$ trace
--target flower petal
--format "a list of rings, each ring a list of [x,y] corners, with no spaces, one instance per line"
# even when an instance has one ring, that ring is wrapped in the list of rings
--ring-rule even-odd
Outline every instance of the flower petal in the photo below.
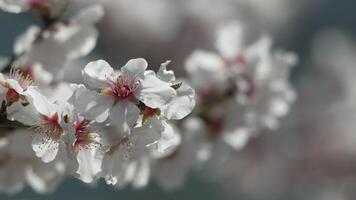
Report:
[[[139,117],[140,111],[138,107],[132,103],[123,101],[124,102],[118,102],[115,106],[110,109],[110,121],[119,128],[119,130],[124,132],[124,133],[128,134],[132,131],[131,130],[136,123]]]
[[[157,73],[157,77],[163,81],[171,83],[175,81],[175,76],[173,71],[171,70],[167,70],[167,65],[172,61],[167,61],[164,63],[162,63],[160,67],[158,72]]]
[[[42,161],[46,163],[53,161],[57,155],[59,147],[59,141],[53,139],[47,135],[45,134],[39,133],[35,135],[32,142],[32,147],[37,157],[41,158]]]
[[[14,45],[14,53],[17,55],[19,55],[23,53],[29,51],[32,46],[33,43],[37,37],[37,36],[40,32],[40,28],[37,26],[30,26],[26,31],[26,32],[17,37],[16,41]]]
[[[146,73],[144,79],[141,84],[142,84],[138,95],[137,98],[142,101],[145,105],[150,107],[153,108],[158,108],[169,102],[176,94],[176,91],[172,88],[170,83],[165,82],[159,79],[152,73]]]
[[[152,144],[157,142],[160,138],[164,130],[164,125],[163,127],[162,121],[155,117],[150,117],[147,121],[144,125],[144,126],[137,128],[134,129],[132,133],[132,137],[135,138],[135,144],[136,146],[134,154],[135,153],[137,157],[138,156],[143,152],[147,152],[148,149],[146,147],[150,146]]]
[[[194,89],[190,87],[190,86],[183,82],[179,89],[178,87],[177,94],[177,96],[173,98],[172,99],[169,103],[165,105],[160,109],[162,114],[168,119],[179,120],[185,117],[189,114],[191,113],[195,106],[195,93]]]
[[[226,83],[226,73],[225,62],[221,57],[214,53],[197,50],[192,53],[187,59],[185,65],[185,69],[189,75],[192,82],[194,88],[198,90],[199,89],[223,88]]]
[[[102,60],[98,60],[93,62],[88,63],[82,71],[83,79],[85,83],[89,86],[93,88],[103,88],[109,85],[108,84],[107,82],[108,78],[111,78],[114,73],[113,69],[106,61]]]
[[[136,59],[132,59],[127,62],[121,69],[123,75],[130,77],[137,77],[142,78],[144,77],[144,73],[147,68],[148,64],[146,60],[142,58],[138,58]]]
[[[8,12],[15,13],[19,13],[27,9],[28,9],[27,2],[26,0],[0,0],[0,9],[5,11]]]
[[[71,105],[72,104],[77,112],[81,113],[82,116],[89,120],[94,120],[100,123],[105,121],[108,118],[109,114],[109,108],[113,104],[113,100],[107,96],[103,96],[96,92],[88,89],[83,85],[82,84],[78,85],[74,84],[71,84],[72,89],[74,90],[73,94],[68,101]]]
[[[74,23],[82,24],[94,24],[98,22],[104,15],[104,11],[103,7],[99,4],[95,4],[85,8],[79,11],[79,13],[73,17],[71,21]]]
[[[238,54],[239,52],[240,54],[243,47],[243,39],[244,34],[242,25],[241,23],[236,21],[231,23],[224,26],[218,30],[217,35],[216,47],[221,54],[226,58],[232,58]]]
[[[235,132],[230,132],[223,135],[223,140],[228,144],[235,150],[239,150],[245,146],[250,138],[251,134],[251,132],[246,128],[239,128],[234,131]]]
[[[97,175],[101,170],[102,159],[102,155],[99,154],[101,153],[98,153],[96,148],[82,148],[78,153],[77,158],[79,166],[76,172],[79,176],[78,178],[82,180],[83,182],[87,183],[91,183]]]
[[[165,156],[167,152],[171,153],[173,151],[178,147],[181,142],[181,138],[180,135],[174,127],[166,121],[162,121],[162,125],[164,126],[164,130],[161,135],[157,143],[157,152],[160,154],[164,154]]]
[[[74,24],[69,26],[63,27],[56,32],[57,39],[61,41],[61,46],[65,47],[65,52],[68,59],[75,59],[84,56],[88,55],[94,48],[96,45],[98,36],[98,32],[94,26],[86,25],[81,26],[76,24]]]

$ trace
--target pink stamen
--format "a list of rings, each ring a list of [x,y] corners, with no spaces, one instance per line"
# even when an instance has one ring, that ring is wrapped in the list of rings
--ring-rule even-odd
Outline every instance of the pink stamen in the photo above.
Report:
[[[28,87],[34,84],[34,82],[31,77],[30,75],[26,74],[23,72],[20,71],[22,70],[12,68],[10,71],[10,73],[9,78],[12,79],[16,80],[24,91],[26,91]]]
[[[73,127],[75,130],[75,134],[76,140],[73,146],[74,146],[74,149],[78,152],[80,149],[85,148],[90,148],[90,145],[94,145],[97,144],[96,141],[97,135],[91,132],[91,131],[89,127],[91,123],[91,122],[87,120],[82,117],[78,116],[76,120],[73,125]]]
[[[107,88],[102,89],[102,93],[106,95],[110,95],[114,97],[119,100],[128,99],[129,99],[134,95],[137,90],[139,86],[139,82],[135,79],[137,78],[127,77],[125,77],[121,75],[120,75],[114,80],[108,80],[109,85],[111,85]]]

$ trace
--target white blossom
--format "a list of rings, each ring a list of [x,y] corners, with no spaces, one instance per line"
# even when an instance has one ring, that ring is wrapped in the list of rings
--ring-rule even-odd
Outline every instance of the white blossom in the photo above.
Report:
[[[27,130],[18,130],[14,131],[8,131],[9,136],[1,140],[5,140],[7,141],[5,146],[0,148],[1,149],[0,160],[0,191],[12,194],[22,190],[26,183],[39,193],[45,193],[52,192],[62,181],[66,173],[66,167],[65,160],[59,159],[51,163],[43,163],[40,159],[36,157],[34,152],[30,150],[31,148],[31,132]]]
[[[157,78],[155,74],[150,71],[145,71],[147,67],[147,62],[143,59],[134,59],[127,62],[125,66],[122,67],[120,71],[115,71],[107,62],[100,60],[90,63],[84,68],[83,73],[84,82],[90,87],[99,91],[100,92],[95,92],[83,89],[83,96],[85,95],[92,96],[92,103],[87,105],[92,106],[85,109],[87,111],[88,119],[95,119],[99,122],[105,120],[109,117],[111,122],[115,124],[121,131],[128,132],[133,125],[137,122],[140,113],[140,109],[137,105],[140,101],[150,108],[157,108],[162,106],[172,99],[176,95],[176,91],[171,86],[171,84],[164,82]]]
[[[250,134],[255,134],[262,128],[268,128],[275,129],[278,125],[278,119],[288,113],[289,106],[295,100],[295,94],[289,83],[289,74],[291,67],[295,64],[296,60],[295,55],[281,51],[275,51],[271,49],[271,42],[269,38],[263,37],[250,45],[246,44],[245,39],[245,33],[242,25],[238,22],[233,22],[218,29],[217,34],[216,43],[217,53],[199,50],[194,52],[187,60],[185,66],[193,85],[197,89],[198,103],[201,108],[201,113],[210,127],[207,131],[212,133],[217,136],[221,135],[228,144],[237,149],[241,148],[246,142]]]
[[[62,79],[65,64],[69,61],[88,55],[96,45],[98,33],[94,25],[103,17],[103,8],[98,5],[93,5],[79,11],[79,13],[69,19],[67,23],[57,22],[47,29],[43,30],[36,26],[30,26],[27,31],[18,37],[14,47],[14,53],[20,57],[20,59],[16,61],[15,65],[33,75],[33,77],[37,82],[46,84],[50,83],[53,79],[58,80]],[[38,65],[40,65],[43,70],[39,71]],[[40,75],[36,74],[36,72],[43,72]]]

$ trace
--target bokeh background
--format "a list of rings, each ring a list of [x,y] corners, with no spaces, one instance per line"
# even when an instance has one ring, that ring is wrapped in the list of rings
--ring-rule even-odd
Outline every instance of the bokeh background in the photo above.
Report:
[[[185,75],[183,68],[184,59],[196,48],[212,49],[216,25],[238,19],[246,25],[252,40],[263,34],[272,35],[276,46],[298,53],[300,61],[291,78],[298,93],[298,99],[287,118],[282,121],[280,129],[275,132],[267,132],[252,140],[226,164],[220,167],[202,169],[200,172],[192,172],[183,188],[168,193],[152,182],[146,189],[135,190],[131,189],[116,190],[101,182],[95,187],[88,186],[73,178],[65,181],[52,195],[38,195],[28,188],[21,193],[13,196],[0,194],[0,200],[85,199],[156,199],[209,199],[274,200],[356,200],[356,131],[356,89],[355,85],[356,75],[356,1],[350,0],[171,0],[73,0],[69,13],[86,4],[98,1],[104,4],[106,11],[104,19],[98,24],[100,36],[97,48],[87,59],[79,61],[67,68],[68,79],[73,82],[86,62],[100,57],[120,66],[128,59],[138,57],[145,57],[153,68],[157,68],[161,62],[169,59],[173,61],[171,66],[181,76]],[[26,13],[17,15],[0,12],[0,56],[11,56],[13,42],[17,35],[21,33],[31,24],[38,22],[34,15]]]

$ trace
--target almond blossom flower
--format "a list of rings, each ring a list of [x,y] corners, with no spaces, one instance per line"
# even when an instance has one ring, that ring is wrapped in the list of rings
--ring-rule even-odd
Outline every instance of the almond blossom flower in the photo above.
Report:
[[[28,91],[29,92],[34,83],[32,79],[27,75],[26,75],[20,71],[15,69],[11,69],[9,76],[7,78],[2,74],[0,74],[0,98],[2,102],[6,102],[4,106],[10,106],[14,103],[19,102],[24,105],[28,105],[28,99],[25,97],[29,95]]]
[[[156,141],[149,146],[149,150],[141,151],[140,155],[131,159],[127,167],[127,173],[130,175],[125,178],[126,184],[129,183],[135,188],[141,188],[147,185],[151,176],[152,166],[158,159],[163,159],[167,156],[169,157],[171,152],[175,151],[180,144],[181,140],[180,141],[181,136],[173,120],[179,120],[191,113],[195,105],[195,94],[193,89],[183,81],[176,80],[174,72],[166,69],[166,67],[171,62],[169,61],[163,63],[156,75],[161,80],[170,84],[172,88],[176,90],[177,95],[171,99],[168,103],[160,107],[156,108],[145,107],[141,112],[142,118],[141,122],[144,127],[148,121],[155,121],[157,127],[161,127],[157,133],[159,136]],[[152,71],[148,71],[153,75],[156,74]]]
[[[186,61],[186,69],[193,85],[197,89],[198,103],[200,106],[199,113],[210,127],[208,129],[208,133],[214,137],[223,137],[227,144],[237,149],[241,148],[251,134],[256,134],[259,129],[268,127],[272,129],[278,127],[278,118],[286,114],[290,105],[294,100],[295,94],[288,81],[290,69],[295,63],[296,59],[294,54],[280,51],[271,51],[271,40],[264,36],[252,45],[246,45],[244,39],[244,31],[240,23],[234,22],[222,27],[217,32],[216,47],[218,51],[217,53],[199,50],[194,52]],[[230,110],[235,112],[224,112]]]
[[[139,127],[133,128],[130,135],[121,134],[117,129],[107,129],[106,135],[106,139],[109,149],[105,154],[103,159],[101,176],[106,180],[107,184],[111,184],[117,187],[122,187],[135,180],[135,177],[138,177],[144,186],[148,181],[150,169],[146,164],[150,163],[145,161],[148,157],[150,150],[150,146],[156,142],[160,138],[163,127],[157,119],[151,117],[143,126]],[[136,174],[138,172],[143,172],[136,167],[142,167],[142,166],[146,167],[143,171],[146,173]]]
[[[176,91],[172,88],[170,83],[162,81],[156,77],[156,75],[146,70],[147,66],[147,63],[143,58],[129,60],[119,71],[115,71],[107,62],[100,60],[90,63],[84,68],[83,73],[84,81],[88,87],[98,90],[95,92],[83,89],[83,96],[90,96],[92,103],[88,104],[80,104],[90,106],[86,108],[88,116],[83,116],[91,120],[95,118],[97,122],[102,122],[108,118],[110,118],[111,123],[115,124],[119,129],[125,132],[129,132],[130,130],[138,120],[141,110],[138,106],[140,101],[146,106],[153,109],[158,108],[164,105],[172,99],[176,95]],[[91,100],[86,100],[87,102]]]
[[[102,159],[104,150],[101,141],[101,133],[103,128],[104,130],[104,125],[100,125],[100,124],[93,120],[89,120],[83,117],[81,109],[86,107],[76,107],[71,104],[70,112],[66,115],[67,119],[67,124],[66,128],[71,138],[73,138],[71,141],[71,147],[78,166],[76,170],[77,177],[84,182],[89,183],[93,182],[96,177],[101,170]],[[83,85],[78,85],[72,84],[71,88],[73,91],[73,95],[69,98],[68,102],[69,104],[74,103],[79,101],[78,98],[81,98],[79,94],[84,87]]]
[[[46,83],[50,82],[54,79],[61,80],[63,73],[65,64],[69,61],[85,56],[91,52],[95,46],[98,38],[98,33],[94,25],[103,17],[103,8],[98,5],[93,5],[78,11],[80,12],[71,18],[65,24],[59,21],[51,25],[50,28],[43,30],[36,26],[32,26],[23,34],[18,37],[14,47],[14,54],[20,58],[15,63],[15,65],[27,72],[33,72],[34,74],[34,79],[38,78],[40,83]],[[41,70],[44,76],[37,76],[34,72]]]
[[[49,162],[53,161],[56,157],[60,148],[66,149],[63,137],[65,134],[62,123],[62,119],[63,109],[59,106],[50,102],[37,88],[32,88],[34,89],[28,91],[29,94],[28,99],[29,103],[26,107],[16,104],[10,107],[7,111],[7,116],[9,120],[13,121],[15,120],[20,122],[25,125],[30,126],[36,133],[33,138],[32,147],[35,152],[37,156],[41,158],[43,162]]]
[[[151,152],[156,152],[161,154],[179,144],[173,140],[178,136],[169,123],[168,120],[174,119],[178,120],[188,115],[192,110],[195,104],[194,95],[194,90],[187,85],[175,80],[173,72],[165,69],[166,63],[161,66],[161,70],[156,74],[151,70],[146,71],[147,63],[144,59],[134,59],[129,61],[122,67],[120,71],[114,71],[105,61],[101,60],[89,63],[83,70],[83,75],[84,81],[88,87],[95,90],[88,89],[83,85],[73,85],[74,93],[68,102],[72,105],[74,109],[80,111],[80,115],[83,119],[93,121],[97,123],[105,123],[106,127],[101,126],[101,130],[107,130],[100,134],[103,140],[100,144],[107,148],[106,152],[102,161],[101,176],[105,178],[107,183],[122,187],[131,182],[134,187],[141,187],[146,185],[150,176],[150,170],[151,161],[154,157]],[[92,177],[101,170],[96,168],[98,170],[91,174]],[[98,155],[94,153],[92,157]]]
[[[95,126],[94,122],[85,119],[79,115],[76,116],[73,124],[72,122],[72,129],[74,133],[75,139],[74,143],[72,144],[72,148],[77,159],[78,164],[78,168],[75,174],[78,174],[78,178],[87,183],[91,183],[97,175],[101,170],[102,155],[103,155],[101,148],[100,139],[100,135],[95,131],[99,131],[93,127],[97,127],[98,130],[100,126]]]

